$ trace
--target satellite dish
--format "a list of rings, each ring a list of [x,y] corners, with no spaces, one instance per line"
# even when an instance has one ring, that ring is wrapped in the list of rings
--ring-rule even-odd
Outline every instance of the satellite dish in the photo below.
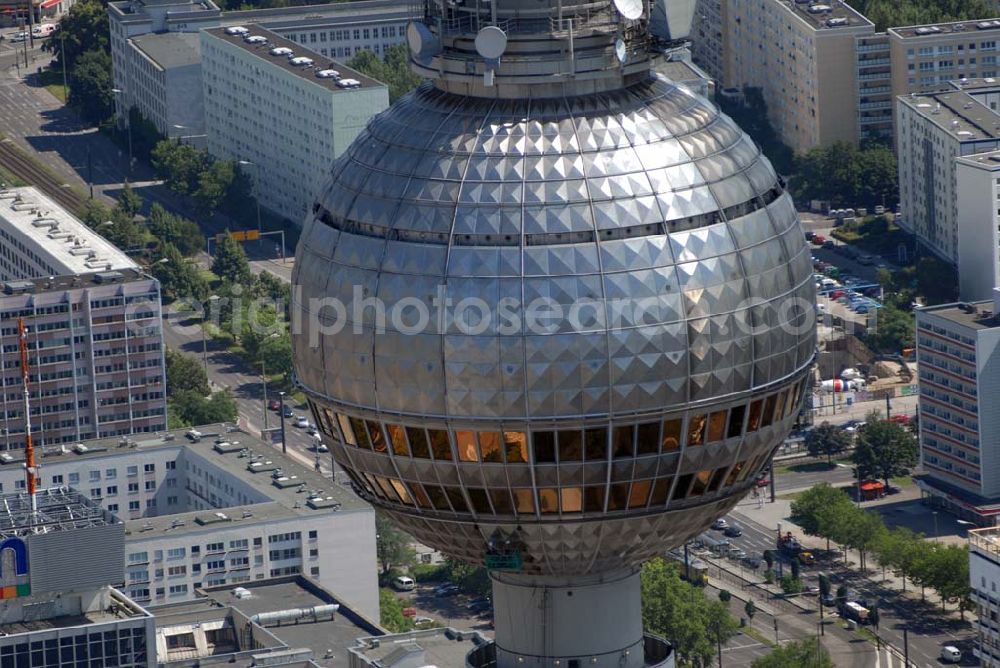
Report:
[[[624,64],[627,58],[626,46],[624,42],[621,38],[617,38],[615,42],[615,54],[617,58],[620,63]]]
[[[632,20],[640,18],[643,13],[643,4],[642,0],[614,0],[614,3],[619,12],[624,18]]]
[[[497,26],[487,26],[479,31],[475,39],[475,47],[479,55],[488,60],[497,60],[504,53],[507,43],[507,37],[505,32]]]
[[[406,28],[406,42],[415,58],[424,59],[434,55],[440,49],[437,39],[424,22],[420,21],[410,21],[410,23]]]

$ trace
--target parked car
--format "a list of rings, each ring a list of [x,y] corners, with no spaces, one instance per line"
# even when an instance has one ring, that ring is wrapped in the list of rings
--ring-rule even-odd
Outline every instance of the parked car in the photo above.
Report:
[[[743,565],[755,570],[759,568],[761,564],[761,559],[757,557],[751,556],[747,556],[742,559]]]
[[[821,246],[825,249],[833,249],[836,247],[836,243],[832,240],[825,240]]]
[[[16,43],[23,42],[27,41],[29,35],[27,31],[21,31],[16,33],[11,37],[11,41]]]
[[[435,591],[435,596],[439,598],[445,598],[457,595],[459,592],[459,586],[452,584],[439,586]]]
[[[723,530],[728,527],[728,521],[724,518],[720,518],[714,521],[711,527],[714,530]]]
[[[482,598],[476,599],[468,603],[466,607],[471,612],[477,613],[489,610],[492,606],[491,602],[487,599]]]
[[[806,241],[810,241],[815,237],[815,233],[811,231],[806,231],[804,234]]]
[[[836,300],[844,296],[845,292],[842,290],[834,290],[828,295],[831,300]]]
[[[281,406],[281,402],[276,399],[269,400],[267,405],[269,410],[276,411],[280,410]]]
[[[301,428],[308,428],[310,425],[308,418],[304,416],[298,416],[294,421],[294,426]]]
[[[832,607],[836,606],[837,600],[835,595],[832,592],[821,596],[822,605]]]
[[[321,441],[317,441],[316,446],[316,451],[319,453],[328,453],[329,451],[328,447]]]
[[[809,242],[816,246],[821,246],[827,241],[826,238],[821,235],[815,234]]]
[[[724,535],[728,537],[740,537],[742,534],[742,528],[739,526],[734,524],[730,525],[724,529]]]
[[[901,414],[892,415],[889,419],[892,422],[903,425],[907,425],[911,422],[911,418],[909,415]]]
[[[290,418],[294,417],[294,412],[290,407],[286,406],[285,405],[283,412],[283,416],[286,418]]]

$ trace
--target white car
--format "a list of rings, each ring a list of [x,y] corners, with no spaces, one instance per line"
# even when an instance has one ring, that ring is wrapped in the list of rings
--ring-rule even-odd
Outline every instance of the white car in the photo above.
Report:
[[[296,427],[303,428],[308,428],[310,425],[308,418],[304,416],[300,416],[295,419],[294,424]]]
[[[946,645],[941,648],[940,659],[946,663],[959,663],[962,659],[962,653],[957,647],[950,645]]]
[[[728,527],[728,521],[724,518],[719,518],[712,524],[711,528],[715,530],[723,530]]]

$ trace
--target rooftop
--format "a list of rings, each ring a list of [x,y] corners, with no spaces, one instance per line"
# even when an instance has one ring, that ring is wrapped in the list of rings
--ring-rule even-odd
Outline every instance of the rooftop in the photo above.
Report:
[[[200,38],[197,33],[185,32],[169,32],[167,33],[152,33],[132,38],[131,42],[151,60],[163,69],[167,69],[200,64],[201,60],[200,51]]]
[[[29,248],[57,270],[51,273],[58,275],[77,275],[96,272],[131,269],[138,270],[138,265],[120,250],[33,186],[0,190],[0,230],[13,237]],[[34,276],[17,276],[7,278],[37,278]]]
[[[845,3],[839,0],[834,0],[813,2],[809,0],[794,0],[794,2],[784,2],[780,0],[772,0],[808,24],[815,30],[854,28],[865,26],[873,26],[872,22],[863,15]]]
[[[66,275],[33,279],[0,281],[0,298],[10,295],[29,294],[37,294],[46,292],[90,288],[112,284],[118,284],[141,280],[152,280],[152,278],[138,269],[132,270],[128,269],[119,271],[103,271],[86,274],[74,275]]]
[[[901,96],[897,98],[901,103],[910,107],[949,134],[958,142],[979,141],[986,139],[1000,139],[1000,115],[978,100],[976,96],[963,89],[917,95]]]
[[[330,91],[347,93],[352,90],[339,87],[337,82],[343,79],[353,79],[360,82],[361,88],[385,87],[382,83],[280,36],[268,30],[256,26],[249,29],[247,34],[226,34],[231,28],[216,28],[203,31],[204,34],[231,44],[280,69]],[[338,75],[325,78],[318,76],[319,73],[333,71]],[[271,55],[274,49],[282,49],[275,55]]]
[[[397,665],[442,666],[466,666],[466,655],[471,651],[491,641],[477,632],[456,630],[451,628],[437,628],[397,634],[381,638],[359,638],[349,652],[360,657],[365,665],[381,668],[392,668]]]
[[[900,27],[891,27],[887,31],[904,39],[917,38],[932,38],[952,34],[971,34],[975,40],[974,35],[996,31],[1000,31],[1000,20],[996,19],[986,20],[968,20],[945,23],[928,24]]]
[[[32,511],[31,497],[25,491],[0,495],[0,537],[19,536],[56,531],[70,531],[81,528],[117,524],[119,520],[78,492],[62,487],[38,490],[35,496],[36,511]]]
[[[150,613],[117,590],[110,587],[100,595],[106,596],[106,606],[99,606],[77,615],[62,615],[53,617],[25,620],[15,622],[0,624],[0,634],[6,636],[55,629],[61,629],[112,622],[120,620],[142,617],[151,617]]]
[[[969,546],[971,551],[984,553],[991,556],[996,561],[1000,561],[1000,527],[990,527],[986,528],[968,530]]]
[[[960,303],[953,303],[941,305],[924,307],[917,309],[919,314],[931,314],[962,326],[976,330],[989,330],[1000,326],[1000,322],[994,316],[994,301],[987,300],[978,302]]]
[[[208,17],[214,15],[218,16],[221,12],[217,5],[211,0],[122,0],[108,3],[108,14],[116,20],[128,22],[146,20],[152,17],[146,7],[156,7],[160,10],[167,9],[173,21],[186,14],[202,14]]]
[[[406,20],[422,12],[413,8],[420,6],[410,3],[401,3],[396,0],[355,0],[350,2],[332,2],[327,4],[263,9],[228,11],[223,13],[222,23],[227,26],[256,24],[272,28],[292,27],[298,25],[318,26],[325,24],[362,24],[372,22],[383,22],[394,19]]]
[[[221,661],[226,654],[235,659],[230,663],[239,667],[264,664],[253,656],[281,654],[299,662],[285,665],[307,665],[325,668],[346,668],[350,665],[348,650],[361,636],[380,637],[385,631],[376,623],[351,610],[350,603],[341,600],[312,580],[301,576],[293,576],[205,589],[201,592],[207,597],[193,601],[150,608],[156,619],[158,634],[174,635],[196,629],[243,628],[251,626],[255,647],[243,647],[239,645],[242,634],[234,634],[229,642],[219,643],[199,653],[192,647],[190,652],[171,650],[169,667],[191,665],[208,655],[216,656]],[[270,620],[265,613],[286,612],[286,615],[272,615]],[[458,663],[440,665],[463,665]]]
[[[960,156],[956,157],[956,161],[984,169],[991,170],[1000,170],[1000,150],[996,150],[964,156]]]
[[[119,437],[91,440],[74,447],[52,446],[40,449],[40,466],[50,465],[56,461],[104,458],[133,453],[137,450],[185,449],[242,481],[259,494],[261,502],[232,507],[163,515],[125,521],[126,536],[155,537],[159,534],[210,532],[221,523],[244,522],[254,523],[288,519],[322,513],[366,510],[371,507],[345,487],[300,464],[254,436],[226,425],[210,425],[197,428],[203,437],[197,443],[185,436],[187,430],[179,429],[157,434],[135,434],[126,438]],[[23,461],[23,452],[12,451],[0,462],[0,466],[20,466]],[[271,474],[279,467],[284,475],[276,481]],[[249,469],[251,462],[256,462],[256,472]]]

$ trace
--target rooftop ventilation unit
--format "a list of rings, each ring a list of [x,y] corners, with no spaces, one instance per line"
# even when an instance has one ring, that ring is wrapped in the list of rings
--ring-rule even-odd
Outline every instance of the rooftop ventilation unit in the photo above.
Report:
[[[267,38],[263,36],[255,35],[249,35],[244,37],[244,41],[249,44],[267,44]]]
[[[324,69],[316,71],[315,76],[318,78],[334,78],[336,79],[340,77],[339,71],[331,69]]]
[[[829,27],[836,27],[845,26],[849,24],[848,18],[844,17],[840,17],[836,18],[831,18],[826,21],[826,25]]]
[[[274,56],[278,56],[291,57],[293,53],[292,49],[285,47],[276,47],[269,50],[270,55]]]
[[[926,35],[939,33],[941,32],[941,28],[937,26],[924,26],[916,28],[914,32],[918,35]]]
[[[112,283],[117,282],[122,280],[123,276],[120,272],[114,271],[106,271],[95,274],[93,279],[97,284]]]
[[[306,57],[295,57],[290,59],[290,62],[293,66],[300,67],[312,65],[314,61],[310,58]]]
[[[812,14],[816,14],[827,13],[832,11],[831,5],[819,4],[809,6],[807,11]]]
[[[348,78],[337,80],[337,86],[344,89],[353,88],[361,88],[361,82],[355,79]]]
[[[11,281],[4,283],[4,293],[8,295],[21,294],[28,292],[33,292],[34,286],[33,282],[25,280],[20,280],[18,281]]]
[[[248,29],[242,26],[233,26],[225,29],[225,33],[228,35],[245,35],[249,33]]]

